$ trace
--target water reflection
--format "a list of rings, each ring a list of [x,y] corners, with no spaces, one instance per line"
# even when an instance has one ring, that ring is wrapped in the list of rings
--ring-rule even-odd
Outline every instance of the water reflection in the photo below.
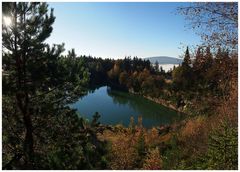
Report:
[[[93,114],[98,111],[101,115],[100,121],[105,124],[116,124],[121,123],[126,126],[129,126],[130,117],[133,116],[135,120],[135,122],[139,115],[143,117],[143,126],[148,127],[157,126],[163,124],[168,124],[172,122],[179,117],[177,112],[155,103],[139,96],[131,94],[124,92],[113,90],[110,87],[104,86],[91,91],[85,96],[80,99],[75,103],[71,105],[71,107],[77,109],[80,114],[85,117],[91,119]]]
[[[114,90],[110,90],[112,89],[111,88],[107,89],[107,94],[111,97],[112,97],[114,103],[117,104],[122,105],[126,105],[131,107],[140,115],[145,119],[161,120],[162,123],[169,123],[173,120],[175,119],[176,120],[182,115],[178,113],[178,112],[155,103],[140,96]]]

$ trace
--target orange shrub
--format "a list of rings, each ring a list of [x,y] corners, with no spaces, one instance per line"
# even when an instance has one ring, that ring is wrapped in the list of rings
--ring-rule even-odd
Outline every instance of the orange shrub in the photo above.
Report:
[[[147,155],[147,157],[144,162],[143,167],[144,170],[158,170],[162,169],[162,166],[163,162],[160,155],[159,150],[160,149],[157,148],[150,150]]]
[[[184,145],[185,150],[187,154],[193,154],[199,152],[205,152],[207,148],[208,133],[211,127],[209,126],[211,125],[207,125],[209,121],[206,121],[205,117],[202,117],[201,116],[191,119],[188,120],[185,125],[181,130],[178,138],[180,142]]]

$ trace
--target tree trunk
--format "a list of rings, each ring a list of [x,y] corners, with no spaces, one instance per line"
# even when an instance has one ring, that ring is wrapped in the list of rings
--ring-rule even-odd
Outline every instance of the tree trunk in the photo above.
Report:
[[[33,169],[34,156],[33,141],[33,130],[32,123],[31,119],[30,114],[26,113],[24,116],[24,122],[26,129],[26,131],[24,143],[24,151],[26,155],[26,159],[25,164],[27,169]]]
[[[34,148],[33,129],[31,115],[29,112],[29,98],[28,89],[26,85],[26,51],[25,47],[22,47],[23,51],[24,52],[18,52],[17,42],[19,38],[18,38],[17,34],[18,35],[17,31],[14,31],[14,51],[16,63],[17,73],[17,88],[18,90],[16,96],[18,108],[19,108],[23,119],[23,122],[25,126],[25,139],[23,144],[24,164],[24,169],[33,169],[34,157]],[[17,15],[18,11],[17,7],[17,3],[15,1],[14,6],[15,12],[14,17],[15,21],[14,19],[15,26],[17,29],[17,20],[18,16]],[[25,19],[25,12],[24,14],[24,21]]]
[[[25,130],[26,130],[24,143],[23,147],[24,149],[25,161],[24,168],[29,169],[33,169],[34,155],[34,151],[33,144],[34,146],[33,133],[33,128],[32,123],[31,116],[28,109],[28,98],[29,100],[27,93],[23,98],[23,95],[19,94],[17,94],[17,98],[18,106],[21,112],[23,119],[24,124],[25,126]],[[23,104],[24,101],[24,106]]]

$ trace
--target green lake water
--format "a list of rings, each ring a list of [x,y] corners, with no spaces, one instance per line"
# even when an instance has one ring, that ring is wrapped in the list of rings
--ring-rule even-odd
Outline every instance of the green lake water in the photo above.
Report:
[[[170,124],[177,120],[181,119],[181,114],[173,110],[153,102],[142,97],[137,95],[135,95],[125,92],[113,90],[110,87],[104,86],[99,88],[94,91],[89,93],[85,96],[80,98],[76,103],[69,106],[72,108],[77,109],[77,110],[81,116],[91,120],[95,112],[97,112],[101,115],[100,122],[104,124],[109,124],[113,125],[117,124],[121,124],[125,126],[129,126],[130,121],[130,117],[133,116],[136,124],[137,122],[138,116],[142,116],[143,122],[142,122],[144,127],[150,128],[153,126],[157,126],[165,124]]]

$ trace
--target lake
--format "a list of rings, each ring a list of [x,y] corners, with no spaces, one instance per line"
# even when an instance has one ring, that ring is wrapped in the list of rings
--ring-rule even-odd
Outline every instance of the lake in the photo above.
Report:
[[[110,124],[112,125],[117,124],[121,124],[125,126],[129,126],[131,116],[134,117],[135,123],[137,123],[138,116],[142,116],[143,123],[143,127],[150,128],[153,126],[157,126],[165,124],[170,124],[177,120],[180,120],[181,114],[173,110],[153,102],[144,98],[140,96],[125,92],[114,90],[107,86],[103,86],[89,93],[85,96],[81,97],[77,102],[70,105],[70,107],[76,109],[82,117],[89,119],[87,120],[92,120],[92,117],[96,111],[101,115],[100,122],[104,124]]]

